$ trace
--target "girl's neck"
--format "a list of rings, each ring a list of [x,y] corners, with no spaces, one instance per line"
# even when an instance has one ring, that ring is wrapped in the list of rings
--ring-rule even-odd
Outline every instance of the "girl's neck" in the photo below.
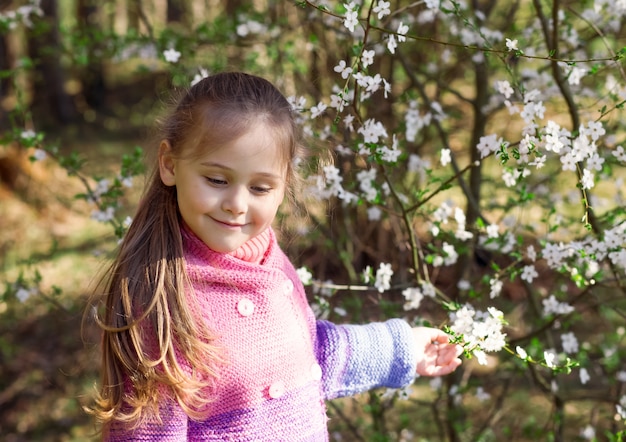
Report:
[[[268,228],[257,236],[252,238],[235,250],[225,254],[230,255],[247,262],[259,264],[263,262],[265,255],[269,248],[271,241],[271,228]],[[181,220],[181,224],[182,228],[187,234],[197,238],[198,241],[202,242],[189,227],[185,222]]]
[[[258,264],[262,263],[271,240],[270,229],[267,229],[249,240],[237,249],[229,254],[245,261]]]

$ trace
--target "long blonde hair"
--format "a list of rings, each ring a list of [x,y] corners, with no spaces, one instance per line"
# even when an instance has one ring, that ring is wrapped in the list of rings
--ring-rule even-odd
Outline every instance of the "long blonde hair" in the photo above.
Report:
[[[160,179],[157,161],[133,221],[104,280],[104,313],[97,321],[102,330],[102,359],[101,386],[93,412],[105,426],[114,421],[133,427],[148,418],[160,419],[158,403],[164,399],[176,401],[191,418],[201,419],[210,401],[210,387],[216,376],[221,354],[211,330],[195,312],[194,297],[184,294],[192,289],[186,273],[180,220],[175,187],[165,186]],[[162,139],[169,143],[173,156],[195,155],[234,139],[242,134],[255,122],[262,121],[274,130],[277,142],[281,144],[287,166],[287,189],[293,188],[295,178],[294,165],[300,150],[299,134],[291,106],[282,94],[267,80],[243,73],[221,73],[206,78],[190,88],[162,124]]]

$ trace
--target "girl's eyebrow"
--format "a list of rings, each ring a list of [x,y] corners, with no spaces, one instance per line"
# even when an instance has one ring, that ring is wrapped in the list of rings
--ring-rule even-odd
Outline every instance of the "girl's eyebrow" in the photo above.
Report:
[[[215,168],[222,169],[228,171],[233,171],[235,170],[231,167],[227,166],[220,163],[214,162],[209,162],[202,162],[201,164],[202,166]],[[269,172],[257,172],[254,174],[261,176],[274,179],[278,179],[279,180],[283,178],[278,174],[273,173]]]

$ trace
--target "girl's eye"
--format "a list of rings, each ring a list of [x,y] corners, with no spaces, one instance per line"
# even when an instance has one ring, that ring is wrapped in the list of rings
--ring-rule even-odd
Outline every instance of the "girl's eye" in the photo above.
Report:
[[[269,193],[272,189],[271,187],[267,187],[255,186],[251,188],[253,192],[260,194],[264,194]]]
[[[224,185],[228,183],[224,180],[217,178],[206,177],[206,180],[210,183],[214,185]]]

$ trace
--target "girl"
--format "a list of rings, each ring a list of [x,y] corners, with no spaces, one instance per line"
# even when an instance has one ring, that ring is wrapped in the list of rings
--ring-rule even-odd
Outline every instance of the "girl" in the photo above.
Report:
[[[191,87],[164,125],[156,168],[107,280],[106,309],[101,325],[103,332],[102,385],[95,412],[103,424],[105,441],[198,441],[221,440],[250,441],[328,441],[324,400],[383,386],[404,387],[418,374],[436,376],[448,374],[460,364],[460,347],[449,343],[445,333],[432,328],[413,328],[400,319],[366,325],[341,325],[315,320],[294,268],[278,246],[271,224],[285,195],[290,195],[297,177],[294,168],[300,147],[292,108],[283,95],[266,80],[242,73],[223,73],[208,77]]]

